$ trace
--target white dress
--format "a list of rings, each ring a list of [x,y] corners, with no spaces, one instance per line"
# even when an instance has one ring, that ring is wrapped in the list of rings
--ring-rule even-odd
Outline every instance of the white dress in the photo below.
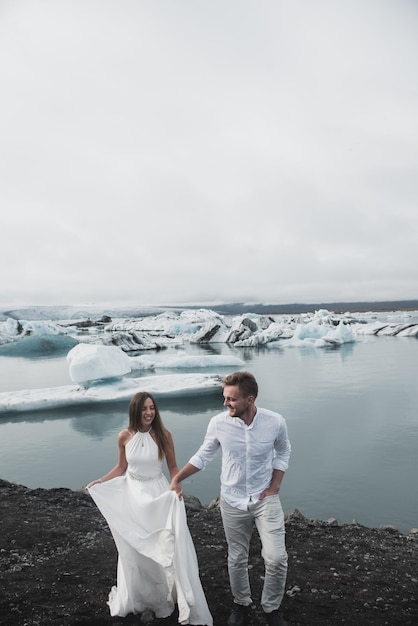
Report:
[[[177,602],[179,613],[178,623],[208,626],[212,626],[213,622],[200,581],[196,553],[188,527],[184,503],[170,487],[162,471],[162,463],[158,458],[158,447],[149,433],[137,432],[128,442],[125,447],[128,468],[125,474],[106,482],[93,485],[88,491],[108,523],[118,550],[117,583],[110,591],[108,603],[111,615],[124,617],[130,613],[140,613],[147,609],[153,610],[157,618],[164,618],[171,615]]]

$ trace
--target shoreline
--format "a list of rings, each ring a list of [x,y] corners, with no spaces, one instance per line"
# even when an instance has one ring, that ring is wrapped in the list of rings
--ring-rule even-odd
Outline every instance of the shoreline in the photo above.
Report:
[[[397,526],[390,524],[382,524],[378,526],[369,526],[361,523],[355,518],[350,522],[342,522],[337,518],[331,517],[326,519],[318,518],[312,518],[303,514],[297,507],[293,512],[290,513],[284,512],[285,522],[297,519],[306,521],[312,523],[326,524],[332,526],[356,526],[371,530],[384,531],[388,531],[398,533],[404,536],[418,537],[418,528],[412,528],[408,531],[402,531]],[[186,508],[192,509],[197,506],[197,510],[201,508],[211,509],[218,508],[219,496],[208,504],[202,504],[197,497],[189,494],[185,494],[184,497]]]
[[[0,583],[3,593],[0,598],[0,625],[9,626],[97,626],[131,624],[141,624],[138,616],[111,618],[106,605],[107,595],[116,578],[116,551],[112,537],[105,521],[87,493],[64,488],[34,489],[0,480]],[[356,523],[340,524],[333,518],[327,521],[309,520],[296,511],[286,519],[286,541],[289,559],[288,575],[282,611],[290,626],[334,626],[338,623],[373,626],[411,626],[418,623],[418,532],[406,535],[391,527],[369,528]],[[214,506],[202,506],[197,497],[185,496],[189,529],[196,548],[202,583],[216,626],[225,626],[232,605],[227,571],[226,546],[219,510]],[[264,625],[264,619],[259,603],[264,571],[258,534],[254,532],[250,547],[250,574],[254,603],[250,626]],[[164,620],[155,620],[154,624],[175,625],[177,621],[174,615]]]
[[[317,523],[335,526],[358,526],[369,530],[386,531],[391,531],[406,536],[418,536],[418,527],[411,527],[408,531],[400,530],[397,525],[391,524],[368,525],[360,522],[354,517],[351,522],[341,521],[335,517],[323,518],[311,517],[302,513],[297,507],[291,512],[284,511],[285,521],[299,519],[308,521],[311,523]],[[201,502],[198,496],[190,493],[184,493],[183,497],[187,511],[196,511],[204,509],[211,510],[218,508],[219,496],[206,504]],[[65,487],[29,487],[20,483],[16,483],[0,477],[0,483],[7,483],[14,486],[23,488],[29,491],[44,491],[48,492],[60,490],[66,490],[75,493],[86,494],[84,487],[77,488]]]

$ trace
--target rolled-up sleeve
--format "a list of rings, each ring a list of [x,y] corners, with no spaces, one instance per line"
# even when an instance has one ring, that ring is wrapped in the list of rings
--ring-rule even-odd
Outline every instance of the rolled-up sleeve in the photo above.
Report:
[[[291,450],[291,446],[290,441],[288,435],[286,423],[284,419],[285,418],[281,418],[279,427],[279,431],[274,443],[273,468],[280,470],[285,472],[288,468]]]
[[[216,427],[215,418],[212,418],[208,426],[204,441],[196,453],[190,458],[189,463],[201,470],[205,468],[208,463],[213,460],[220,446],[220,443],[216,433]]]

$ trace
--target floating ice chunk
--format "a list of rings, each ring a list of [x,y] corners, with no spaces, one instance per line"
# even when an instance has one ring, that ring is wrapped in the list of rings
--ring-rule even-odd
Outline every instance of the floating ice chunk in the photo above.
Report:
[[[68,332],[61,327],[51,322],[43,321],[32,321],[18,320],[11,318],[7,318],[4,322],[0,322],[0,345],[3,344],[20,340],[23,338],[37,336],[39,337],[64,335]]]
[[[418,326],[416,323],[404,324],[376,322],[373,323],[354,325],[354,332],[358,335],[392,336],[399,336],[403,337],[408,336],[418,336]]]
[[[404,311],[397,311],[395,312],[387,315],[387,319],[389,320],[392,319],[396,319],[400,318],[407,319],[412,317],[411,313]]]
[[[255,334],[265,330],[272,325],[272,319],[266,316],[248,313],[244,315],[234,317],[232,321],[232,325],[226,340],[227,343],[233,343],[241,345],[256,345],[259,343],[263,343],[263,341],[256,341],[248,344],[242,343],[252,338]]]
[[[298,324],[295,329],[293,337],[295,341],[297,340],[302,341],[306,339],[319,339],[324,337],[328,332],[329,326],[319,323],[312,321],[305,324]]]
[[[227,333],[228,332],[222,324],[218,322],[209,321],[205,324],[199,330],[190,337],[190,343],[223,343],[226,341]]]
[[[110,331],[133,330],[137,332],[145,332],[154,334],[171,336],[176,335],[190,335],[199,332],[202,328],[208,324],[223,324],[223,317],[212,310],[198,309],[196,310],[185,310],[181,312],[168,311],[159,315],[138,319],[120,320],[107,326],[106,330]]]
[[[356,340],[351,326],[340,321],[336,327],[332,327],[322,338],[327,343],[341,344],[355,342]]]
[[[326,309],[320,309],[315,311],[314,318],[318,320],[322,319],[323,320],[328,320],[332,318],[332,313]]]
[[[10,337],[17,336],[23,332],[23,326],[16,320],[9,317],[6,321],[1,324],[1,328],[2,334],[7,335]]]
[[[406,326],[397,333],[397,336],[404,337],[413,337],[413,336],[417,337],[418,335],[418,324],[411,324]]]
[[[67,331],[62,327],[50,321],[20,321],[19,323],[22,325],[24,334],[27,335],[53,335],[66,334]]]
[[[66,357],[69,364],[69,374],[72,380],[76,383],[82,384],[97,380],[120,377],[123,376],[131,371],[130,359],[122,350],[116,347],[91,344],[86,344],[80,343],[70,350]]]
[[[197,369],[211,367],[231,367],[238,368],[243,366],[245,362],[237,357],[226,355],[193,355],[184,354],[180,355],[143,355],[130,358],[131,366],[132,370],[142,369],[169,368]]]
[[[103,337],[95,338],[95,343],[99,342],[104,345],[117,346],[125,352],[144,350],[149,350],[162,349],[175,342],[173,340],[169,340],[166,338],[155,338],[143,333],[139,333],[131,329],[128,331],[117,331],[110,333],[106,331]]]
[[[373,322],[364,324],[354,324],[354,332],[358,335],[377,335],[380,331],[388,326],[388,323],[380,321]]]
[[[350,325],[344,324],[341,320],[337,326],[331,326],[327,324],[323,324],[312,321],[304,325],[300,324],[296,327],[295,332],[292,338],[283,341],[281,345],[292,346],[311,346],[317,348],[332,345],[339,345],[356,341],[353,331]]]
[[[17,341],[20,337],[23,331],[23,326],[16,320],[9,318],[5,321],[0,323],[0,346],[11,342]]]
[[[283,329],[282,325],[276,322],[272,322],[267,328],[257,332],[253,335],[247,338],[239,340],[235,344],[235,346],[240,347],[249,347],[253,346],[262,345],[275,341],[283,335]]]
[[[188,374],[152,376],[139,378],[125,378],[93,384],[87,388],[74,385],[69,385],[52,388],[34,389],[0,393],[0,414],[52,409],[66,406],[87,405],[105,402],[124,401],[129,401],[134,394],[141,391],[147,391],[153,394],[158,399],[164,397],[187,397],[205,394],[220,393],[221,385],[221,379],[217,374]]]

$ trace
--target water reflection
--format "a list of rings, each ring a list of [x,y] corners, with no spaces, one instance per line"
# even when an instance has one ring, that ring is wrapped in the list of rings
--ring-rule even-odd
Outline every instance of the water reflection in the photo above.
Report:
[[[75,431],[96,438],[102,438],[115,431],[115,428],[119,426],[124,427],[128,425],[128,411],[129,401],[117,406],[105,407],[101,410],[95,409],[96,410],[72,411],[71,426]],[[165,418],[165,413],[176,414],[176,418],[173,424],[178,426],[182,417],[196,415],[212,410],[214,414],[222,409],[222,399],[220,394],[219,400],[203,396],[198,398],[195,397],[170,399],[166,398],[158,400],[158,406],[164,422],[168,422]],[[67,411],[59,417],[70,417]]]
[[[70,422],[72,428],[77,432],[97,438],[102,438],[112,432],[117,424],[127,424],[129,400],[100,404],[93,407],[89,405],[78,407],[66,407],[44,411],[35,411],[31,413],[5,413],[0,416],[0,424],[13,424],[29,422],[34,423],[43,423],[47,421],[54,421],[65,420]],[[219,412],[222,408],[223,398],[221,388],[218,395],[209,395],[169,398],[158,398],[158,405],[163,418],[165,412],[177,413],[184,416],[193,415],[208,411]]]
[[[96,409],[92,410],[79,411],[69,419],[71,427],[74,431],[87,436],[96,440],[101,440],[117,429],[120,429],[128,423],[128,408],[126,404],[117,407],[113,407],[112,410],[105,408],[101,410]]]

